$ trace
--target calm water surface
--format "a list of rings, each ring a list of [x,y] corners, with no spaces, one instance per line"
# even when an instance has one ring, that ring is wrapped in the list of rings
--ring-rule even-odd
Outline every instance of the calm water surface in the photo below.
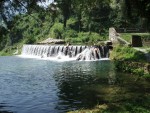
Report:
[[[27,59],[15,57],[0,57],[0,112],[7,113],[11,112],[16,113],[63,113],[65,112],[83,108],[90,108],[98,104],[111,103],[119,102],[120,103],[131,100],[141,102],[149,96],[150,92],[150,87],[149,82],[146,81],[142,82],[138,82],[138,77],[132,77],[132,75],[128,75],[117,73],[114,70],[112,62],[108,61],[87,62],[83,61],[79,62],[75,61],[66,62],[48,61],[45,60]],[[146,104],[149,103],[148,99]],[[145,105],[144,107],[150,107]]]

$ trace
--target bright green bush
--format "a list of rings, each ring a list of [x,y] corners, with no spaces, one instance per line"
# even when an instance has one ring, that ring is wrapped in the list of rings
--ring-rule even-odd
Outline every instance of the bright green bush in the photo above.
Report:
[[[78,38],[82,40],[80,41],[84,43],[86,42],[89,42],[90,38],[90,36],[89,32],[81,32],[79,33],[78,34]]]
[[[128,42],[131,42],[132,36],[130,33],[121,33],[121,38],[122,38]]]
[[[133,61],[139,61],[146,62],[146,58],[144,53],[136,50],[130,47],[125,47],[117,46],[119,47],[114,47],[114,50],[112,52],[112,56],[116,59],[122,60]]]
[[[62,38],[62,35],[64,31],[63,26],[63,24],[61,23],[55,23],[50,30],[50,36],[53,38],[58,38],[56,39],[61,38]]]
[[[150,74],[144,74],[144,78],[149,79],[150,81]]]
[[[105,38],[97,33],[93,32],[92,33],[86,32],[81,32],[79,33],[78,34],[78,38],[82,39],[83,44],[84,43],[87,42],[92,44],[96,43],[100,41],[104,41],[105,39]]]
[[[65,38],[65,42],[70,42],[72,44],[83,44],[82,39],[78,38]]]
[[[139,68],[134,70],[133,69],[133,73],[140,76],[144,75],[144,70]]]
[[[24,41],[25,44],[32,44],[36,42],[36,39],[32,37],[27,37]]]
[[[67,28],[71,29],[78,30],[79,28],[78,22],[76,18],[71,17],[71,19],[70,17],[67,21]]]
[[[16,50],[17,49],[12,47],[12,46],[8,46],[6,47],[1,51],[0,52],[0,56],[5,56],[12,55]]]
[[[76,38],[78,35],[77,31],[69,29],[70,30],[65,30],[65,31],[62,35],[64,39],[69,38]]]
[[[90,41],[96,43],[96,42],[104,40],[102,36],[101,36],[97,33],[91,33],[90,36]]]

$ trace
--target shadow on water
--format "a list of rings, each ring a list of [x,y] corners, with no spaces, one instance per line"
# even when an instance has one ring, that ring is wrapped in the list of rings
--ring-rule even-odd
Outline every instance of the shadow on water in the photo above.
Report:
[[[55,69],[53,71],[55,72],[53,76],[56,82],[56,84],[59,90],[58,93],[59,100],[57,105],[56,108],[57,109],[63,109],[68,111],[69,110],[73,110],[81,108],[87,108],[92,107],[98,103],[97,98],[96,96],[95,98],[95,93],[93,96],[93,92],[86,91],[88,90],[86,89],[92,85],[92,84],[96,84],[95,85],[99,83],[102,84],[108,84],[108,77],[110,65],[108,61],[104,61],[108,63],[92,62],[73,62],[59,63],[58,67],[56,69],[58,71],[54,71]],[[113,77],[109,77],[112,79],[113,79]],[[46,67],[49,68],[51,67]],[[48,64],[47,66],[49,66]],[[100,68],[97,68],[98,67]]]
[[[0,113],[14,113],[12,111],[8,110],[4,109],[11,106],[9,106],[8,107],[6,103],[0,103]]]
[[[107,110],[105,111],[109,112],[108,111],[112,113],[113,112],[124,112],[128,111],[133,112],[140,112],[138,113],[145,112],[143,113],[147,112],[148,113],[150,108],[150,86],[149,82],[141,79],[137,79],[137,77],[131,75],[119,74],[116,76],[116,80],[114,84],[110,85],[105,84],[101,84],[97,83],[98,84],[93,84],[87,88],[85,88],[85,92],[87,92],[91,94],[89,95],[93,95],[98,102],[98,104],[102,105],[106,104],[107,106]],[[100,81],[102,80],[97,80]]]
[[[36,113],[62,113],[79,109],[89,109],[93,108],[98,105],[105,105],[106,107],[104,111],[113,113],[120,112],[125,112],[127,111],[135,113],[140,113],[144,112],[148,113],[150,108],[150,82],[136,76],[131,75],[117,72],[114,71],[114,67],[112,62],[108,61],[104,61],[86,62],[82,61],[78,62],[74,61],[66,62],[60,62],[44,61],[29,59],[24,59],[12,57],[7,58],[3,57],[0,60],[1,65],[0,68],[0,84],[4,84],[0,86],[0,113],[10,113],[15,112],[20,113],[29,113],[27,112]]]
[[[134,112],[136,111],[143,112],[147,112],[148,109],[150,109],[149,105],[150,103],[150,86],[149,82],[144,79],[140,78],[137,76],[122,73],[116,72],[115,73],[113,65],[112,63],[108,61],[103,61],[105,62],[98,62],[94,63],[90,62],[81,62],[77,64],[72,64],[71,68],[69,62],[65,64],[65,66],[60,65],[59,70],[54,74],[54,78],[57,82],[57,84],[59,91],[58,93],[59,101],[57,105],[56,109],[65,110],[70,111],[68,110],[85,109],[90,109],[96,106],[97,105],[101,105],[106,104],[107,106],[107,112],[117,112],[130,111]],[[84,63],[84,65],[81,64]]]

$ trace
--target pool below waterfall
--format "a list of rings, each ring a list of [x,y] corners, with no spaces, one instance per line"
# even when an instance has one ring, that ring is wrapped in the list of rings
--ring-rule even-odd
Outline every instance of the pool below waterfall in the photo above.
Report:
[[[105,104],[112,105],[111,110],[115,112],[116,108],[116,104],[119,106],[123,105],[128,107],[125,109],[130,109],[130,103],[133,107],[137,106],[140,108],[145,110],[150,109],[150,82],[145,80],[146,79],[139,80],[139,77],[123,73],[115,72],[113,62],[104,60],[98,61],[63,61],[59,62],[46,60],[21,58],[14,56],[6,57],[0,57],[0,113],[58,113],[62,113],[79,109],[89,109],[99,104]],[[122,108],[118,106],[117,110],[120,109]],[[114,104],[114,108],[112,107]]]

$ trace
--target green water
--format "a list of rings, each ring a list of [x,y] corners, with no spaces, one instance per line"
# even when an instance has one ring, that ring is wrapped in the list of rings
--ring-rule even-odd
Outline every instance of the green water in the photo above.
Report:
[[[107,109],[103,110],[103,112],[112,112],[116,113],[117,112],[146,113],[150,113],[150,81],[139,77],[123,73],[115,72],[113,62],[109,61],[91,61],[87,62],[83,61],[78,62],[78,61],[61,62],[31,59],[27,59],[15,57],[0,57],[0,113],[7,113],[11,112],[16,113],[62,113],[75,110],[82,109],[91,109],[98,105],[107,105]]]

